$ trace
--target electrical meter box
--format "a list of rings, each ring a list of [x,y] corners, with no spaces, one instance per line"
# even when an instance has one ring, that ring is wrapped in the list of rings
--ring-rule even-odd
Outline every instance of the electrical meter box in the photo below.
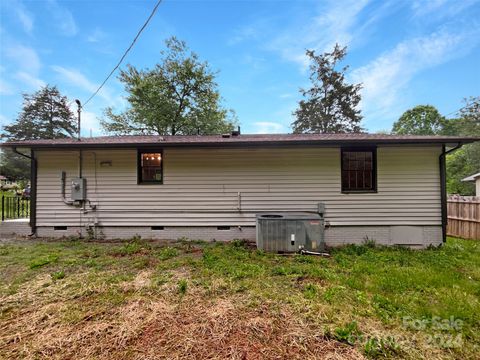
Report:
[[[86,200],[86,179],[84,178],[74,178],[73,180],[72,178],[71,189],[71,199],[74,201],[82,201]]]

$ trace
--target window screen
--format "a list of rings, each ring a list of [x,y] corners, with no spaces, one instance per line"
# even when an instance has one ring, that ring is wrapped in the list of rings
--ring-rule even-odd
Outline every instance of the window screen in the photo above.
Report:
[[[343,149],[341,162],[342,170],[342,192],[369,192],[376,191],[376,149]]]
[[[163,184],[163,154],[161,151],[157,152],[143,151],[139,151],[138,168],[138,183],[152,183]]]

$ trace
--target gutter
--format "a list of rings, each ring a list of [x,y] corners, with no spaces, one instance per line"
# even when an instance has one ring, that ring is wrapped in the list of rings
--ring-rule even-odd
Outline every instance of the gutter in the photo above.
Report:
[[[448,213],[447,204],[446,174],[446,155],[462,147],[465,143],[460,142],[454,147],[446,151],[445,143],[442,146],[442,152],[439,158],[440,179],[441,197],[441,207],[442,229],[442,240],[444,244],[446,242],[447,234]]]
[[[423,139],[370,139],[366,138],[356,139],[290,139],[260,140],[236,139],[229,141],[216,141],[212,140],[206,141],[180,141],[166,140],[150,141],[100,142],[86,141],[82,142],[78,141],[62,142],[37,142],[33,141],[0,143],[0,147],[13,147],[17,146],[26,147],[37,149],[68,149],[72,150],[89,149],[102,149],[107,148],[112,149],[135,148],[168,148],[172,147],[191,148],[199,148],[210,147],[214,148],[249,147],[277,147],[310,146],[321,147],[344,146],[396,145],[437,145],[449,143],[461,143],[465,144],[477,141],[480,141],[480,137],[443,137],[445,138]]]
[[[30,160],[31,171],[30,178],[30,186],[31,184],[30,193],[30,221],[31,233],[29,236],[33,237],[36,236],[37,229],[36,222],[36,201],[37,195],[36,197],[37,191],[37,161],[35,157],[35,154],[33,149],[30,150],[30,155],[27,155],[18,151],[16,147],[12,147],[13,152]]]

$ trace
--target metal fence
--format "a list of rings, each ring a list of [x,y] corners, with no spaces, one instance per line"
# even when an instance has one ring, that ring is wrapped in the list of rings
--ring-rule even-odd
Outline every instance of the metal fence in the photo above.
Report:
[[[30,214],[30,199],[26,198],[22,198],[21,196],[8,196],[2,195],[1,202],[2,221],[10,219],[28,218]]]
[[[473,239],[480,240],[480,197],[470,197],[452,196],[448,198],[448,221],[447,234],[453,236],[469,239]]]

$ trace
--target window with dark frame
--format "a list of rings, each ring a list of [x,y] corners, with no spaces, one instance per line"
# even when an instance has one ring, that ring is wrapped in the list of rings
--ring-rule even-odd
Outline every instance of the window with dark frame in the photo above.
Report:
[[[149,184],[163,184],[163,151],[138,151],[138,183]]]
[[[341,156],[341,162],[342,192],[376,192],[377,188],[376,179],[376,148],[358,148],[356,149],[342,149]]]

